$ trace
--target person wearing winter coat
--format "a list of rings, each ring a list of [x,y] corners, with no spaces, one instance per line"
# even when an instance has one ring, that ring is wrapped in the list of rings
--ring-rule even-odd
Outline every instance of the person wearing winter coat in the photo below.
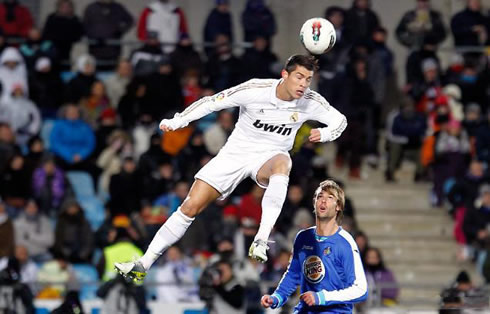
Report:
[[[2,103],[8,100],[12,97],[12,93],[15,86],[21,86],[25,94],[28,94],[28,76],[26,66],[23,57],[17,49],[13,47],[9,47],[2,51],[0,58],[0,82],[2,86],[2,93],[0,99]]]

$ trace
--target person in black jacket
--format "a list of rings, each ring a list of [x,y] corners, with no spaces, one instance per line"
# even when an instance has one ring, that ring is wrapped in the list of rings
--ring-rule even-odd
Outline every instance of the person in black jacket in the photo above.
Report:
[[[42,37],[47,40],[51,40],[57,49],[58,56],[62,63],[62,68],[67,69],[69,68],[70,55],[73,44],[80,40],[84,33],[83,26],[79,18],[74,13],[74,6],[72,0],[58,0],[56,4],[56,11],[49,15],[44,26]]]
[[[440,13],[430,8],[430,0],[416,0],[416,9],[406,12],[403,16],[396,29],[396,37],[401,44],[409,48],[416,49],[421,47],[425,37],[430,36],[434,38],[436,45],[440,44],[446,37],[446,32],[442,17]]]
[[[133,25],[133,18],[124,6],[112,0],[98,0],[87,6],[85,11],[83,21],[87,37],[97,42],[89,45],[89,52],[97,58],[103,66],[98,68],[106,70],[112,70],[114,66],[113,62],[118,58],[121,52],[121,48],[120,44],[109,44],[105,42],[108,40],[119,40]]]
[[[376,28],[380,26],[380,22],[378,17],[376,13],[370,8],[370,0],[353,0],[352,7],[346,11],[345,15],[344,26],[344,30],[345,40],[349,43],[354,43],[360,40],[370,40],[372,33]]]
[[[215,37],[219,34],[225,34],[229,37],[231,42],[233,42],[233,33],[232,16],[229,10],[229,0],[216,0],[216,6],[210,13],[207,18],[204,29],[204,39],[205,43],[210,44],[214,43]],[[211,46],[206,46],[205,51],[208,56],[212,54],[213,50]]]
[[[454,42],[455,46],[482,46],[489,42],[490,26],[490,22],[489,18],[483,15],[481,11],[481,0],[467,0],[467,5],[465,9],[455,14],[451,20],[451,28],[454,38]]]

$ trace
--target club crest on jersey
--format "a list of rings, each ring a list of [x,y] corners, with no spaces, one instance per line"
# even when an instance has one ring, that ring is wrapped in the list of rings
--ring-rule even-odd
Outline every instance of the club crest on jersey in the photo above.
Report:
[[[315,284],[320,282],[325,276],[325,268],[321,258],[315,255],[310,255],[312,256],[307,257],[303,263],[303,273],[308,282]]]
[[[325,255],[329,255],[331,252],[331,248],[330,247],[326,247],[328,248],[324,249],[323,254]]]
[[[224,92],[220,92],[220,93],[216,95],[215,99],[216,101],[220,101],[224,99],[226,95],[225,94]]]
[[[290,120],[293,122],[297,122],[299,120],[299,116],[297,112],[295,112],[290,116]]]

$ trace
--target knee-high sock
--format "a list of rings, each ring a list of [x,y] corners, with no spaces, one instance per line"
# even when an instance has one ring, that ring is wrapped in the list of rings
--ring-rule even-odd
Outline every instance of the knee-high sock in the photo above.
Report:
[[[161,227],[155,235],[146,252],[140,260],[144,268],[148,270],[151,266],[163,253],[166,250],[183,236],[195,218],[190,218],[182,213],[179,207],[168,219]]]
[[[262,201],[262,212],[260,226],[254,240],[268,240],[269,236],[280,213],[286,197],[289,178],[287,175],[279,174],[274,174],[269,179],[269,184],[264,194]]]

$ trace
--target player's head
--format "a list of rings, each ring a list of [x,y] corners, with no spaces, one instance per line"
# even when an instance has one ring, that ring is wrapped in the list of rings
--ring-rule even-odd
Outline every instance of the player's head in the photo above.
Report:
[[[330,219],[335,217],[338,224],[340,224],[343,217],[343,212],[345,204],[345,195],[343,190],[337,183],[332,180],[326,180],[321,182],[319,186],[316,190],[314,194],[313,201],[314,211],[317,218],[321,220],[324,219]]]
[[[284,68],[281,73],[281,75],[284,81],[284,85],[289,96],[294,99],[298,99],[303,96],[306,89],[310,86],[314,73],[318,67],[318,62],[314,57],[305,55],[292,55],[287,61]]]

